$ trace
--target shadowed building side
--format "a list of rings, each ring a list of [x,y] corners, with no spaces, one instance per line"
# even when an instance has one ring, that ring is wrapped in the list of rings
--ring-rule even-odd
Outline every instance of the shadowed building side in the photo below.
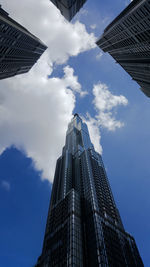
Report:
[[[21,25],[9,17],[9,14],[4,10],[0,7],[0,79],[2,79],[14,76],[18,74],[25,73],[29,71],[43,53],[46,50],[47,46],[45,45],[36,37]]]
[[[104,52],[108,52],[124,69],[140,86],[145,95],[150,96],[150,0],[135,0],[130,3],[128,7],[107,26],[103,34],[97,42],[97,44]]]
[[[118,211],[112,193],[101,157],[95,150],[91,142],[86,124],[82,122],[81,118],[76,114],[69,124],[66,137],[66,142],[61,156],[57,161],[53,186],[44,239],[42,253],[38,260],[36,267],[61,267],[65,266],[76,267],[124,267],[144,267],[133,237],[125,231]]]
[[[69,21],[71,21],[71,20],[81,8],[83,5],[87,0],[50,0],[60,11],[63,16]]]

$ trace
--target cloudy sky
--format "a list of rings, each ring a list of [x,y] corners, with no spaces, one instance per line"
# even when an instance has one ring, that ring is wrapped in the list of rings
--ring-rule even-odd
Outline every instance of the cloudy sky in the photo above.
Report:
[[[150,180],[149,156],[150,146],[149,133],[150,129],[149,120],[149,113],[150,101],[139,89],[139,87],[130,77],[109,55],[104,53],[96,46],[95,42],[109,22],[131,2],[127,0],[115,0],[112,6],[112,1],[89,0],[75,17],[71,23],[67,22],[52,3],[47,0],[27,0],[20,4],[20,0],[1,0],[3,8],[9,12],[10,16],[20,23],[44,42],[49,47],[29,73],[0,81],[0,201],[1,214],[0,229],[1,240],[0,245],[0,251],[3,267],[26,267],[33,266],[41,252],[43,238],[56,160],[60,154],[65,141],[65,135],[68,123],[75,112],[79,113],[88,125],[91,138],[96,150],[102,154],[105,165],[117,205],[124,223],[125,229],[135,237],[140,253],[146,267],[148,267],[150,260],[149,251],[150,243],[149,239],[150,229],[148,222],[150,218],[149,212],[150,200],[149,194]]]

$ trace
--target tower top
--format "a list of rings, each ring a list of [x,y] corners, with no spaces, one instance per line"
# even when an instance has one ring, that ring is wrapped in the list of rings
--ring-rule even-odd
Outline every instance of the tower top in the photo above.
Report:
[[[76,116],[79,117],[78,113],[75,113],[74,116],[75,118]]]

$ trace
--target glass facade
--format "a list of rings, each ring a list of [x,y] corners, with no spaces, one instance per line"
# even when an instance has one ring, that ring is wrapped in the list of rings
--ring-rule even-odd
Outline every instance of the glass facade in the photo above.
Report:
[[[133,80],[137,81],[141,88],[140,89],[150,98],[150,41],[150,0],[134,0],[109,26],[105,29],[103,34],[97,42],[98,46],[105,52],[108,52],[124,69],[131,76]]]
[[[73,18],[83,5],[87,0],[50,0],[60,11],[63,16],[69,21]]]
[[[0,79],[7,78],[19,74],[28,72],[35,63],[46,49],[47,48],[38,38],[33,35],[26,29],[21,25],[9,17],[9,15],[6,11],[2,9],[0,4]]]
[[[89,267],[123,267],[121,266],[144,267],[134,240],[132,236],[125,232],[118,210],[116,206],[108,180],[102,160],[101,156],[95,151],[90,139],[87,127],[76,113],[68,127],[66,138],[66,143],[62,151],[62,155],[57,161],[51,199],[44,240],[42,253],[38,260],[36,267],[70,266]]]

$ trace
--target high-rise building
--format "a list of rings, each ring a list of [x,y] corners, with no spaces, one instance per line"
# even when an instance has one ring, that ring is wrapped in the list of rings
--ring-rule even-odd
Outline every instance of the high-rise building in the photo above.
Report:
[[[28,72],[35,63],[46,49],[47,47],[36,37],[21,25],[12,19],[6,11],[2,9],[0,4],[0,79],[7,78],[19,74]]]
[[[95,151],[90,139],[87,127],[82,121],[78,114],[75,114],[68,127],[66,138],[66,142],[62,152],[62,156],[57,161],[53,186],[44,240],[42,253],[38,260],[36,267],[78,267],[130,267],[144,267],[134,239],[129,233],[125,232],[121,219],[112,194],[101,156]]]
[[[83,5],[87,0],[50,0],[60,11],[63,16],[69,21],[73,18]]]
[[[98,46],[105,52],[108,52],[116,61],[118,63],[131,75],[132,79],[136,81],[140,86],[142,91],[150,98],[150,0],[134,0],[119,14],[106,28],[103,34],[97,42]]]

